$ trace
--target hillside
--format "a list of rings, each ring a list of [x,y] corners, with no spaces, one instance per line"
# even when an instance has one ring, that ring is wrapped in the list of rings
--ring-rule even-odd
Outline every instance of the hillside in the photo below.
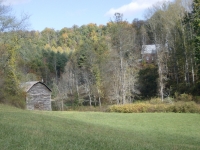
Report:
[[[28,27],[29,16],[25,15],[18,19],[10,6],[4,5],[3,1],[0,1],[0,7],[4,13],[0,14],[0,25],[1,29],[0,36],[0,103],[9,104],[21,108],[25,108],[24,94],[18,86],[22,83],[36,81],[43,81],[52,91],[52,99],[58,100],[56,103],[58,110],[65,110],[69,106],[99,106],[104,105],[134,103],[136,100],[145,101],[159,97],[163,102],[167,98],[177,101],[194,101],[198,103],[200,100],[200,42],[200,21],[199,17],[200,11],[200,0],[176,0],[172,1],[163,1],[149,8],[144,20],[133,18],[131,22],[127,21],[122,12],[113,12],[113,16],[103,26],[96,22],[68,27],[64,26],[57,30],[48,26],[41,31],[31,30]],[[55,18],[59,18],[57,14]],[[99,17],[94,18],[99,19]]]
[[[0,104],[0,146],[2,150],[22,149],[26,149],[30,150],[35,149],[55,149],[64,150],[69,149],[78,150],[85,149],[90,150],[100,149],[98,150],[106,149],[110,150],[113,149],[117,150],[126,149],[153,149],[151,150],[160,149],[180,149],[184,150],[193,149],[200,149],[200,145],[199,141],[200,135],[200,129],[199,122],[200,118],[199,114],[182,114],[166,113],[130,114],[109,113],[91,112],[56,112],[30,111],[22,110]]]

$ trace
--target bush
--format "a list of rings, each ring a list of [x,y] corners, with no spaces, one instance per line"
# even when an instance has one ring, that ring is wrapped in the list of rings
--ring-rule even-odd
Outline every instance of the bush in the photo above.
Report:
[[[173,105],[169,107],[168,106],[168,110],[169,112],[182,113],[200,113],[200,109],[199,104],[198,106],[195,102],[191,101],[193,102],[178,102]]]
[[[166,112],[165,111],[168,106],[165,104],[159,104],[155,105],[148,103],[135,103],[137,104],[132,104],[118,105],[114,105],[109,108],[109,111],[112,112],[128,113],[136,113],[151,112],[164,112],[162,111]]]
[[[152,104],[152,102],[148,103],[136,103],[132,104],[118,105],[113,105],[110,107],[109,107],[108,111],[111,112],[129,113],[136,113],[153,112],[167,112],[184,113],[200,113],[200,106],[194,102],[178,102],[171,104],[161,103],[157,104],[157,103]]]
[[[193,99],[192,95],[187,94],[183,93],[185,94],[181,94],[175,93],[175,95],[176,101],[180,101],[189,102],[193,100]]]
[[[194,101],[198,104],[200,104],[200,96],[195,96],[194,99]]]
[[[1,102],[5,104],[11,105],[19,108],[25,109],[26,105],[25,98],[25,93],[21,92],[16,95],[12,95],[6,94],[4,93],[1,98]]]

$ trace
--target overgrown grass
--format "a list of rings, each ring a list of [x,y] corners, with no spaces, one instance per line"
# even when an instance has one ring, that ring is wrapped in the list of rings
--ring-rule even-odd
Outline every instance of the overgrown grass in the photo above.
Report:
[[[184,150],[194,149],[195,150],[200,149],[200,128],[199,124],[200,118],[200,114],[156,113],[141,113],[131,114],[113,113],[91,112],[56,112],[30,111],[22,110],[0,104],[0,150],[21,150],[25,149],[32,150],[46,150],[54,149],[63,150],[133,150],[141,150],[145,149],[152,150],[158,149],[159,150],[175,150],[179,149]]]

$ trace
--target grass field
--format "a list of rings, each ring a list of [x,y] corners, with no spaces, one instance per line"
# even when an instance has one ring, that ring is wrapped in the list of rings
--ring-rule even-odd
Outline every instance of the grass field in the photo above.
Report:
[[[88,112],[56,112],[30,111],[22,110],[4,105],[0,105],[0,149],[3,150],[47,150],[119,150],[176,150],[200,150],[200,114],[187,114],[165,113],[135,113],[130,114],[114,113]]]

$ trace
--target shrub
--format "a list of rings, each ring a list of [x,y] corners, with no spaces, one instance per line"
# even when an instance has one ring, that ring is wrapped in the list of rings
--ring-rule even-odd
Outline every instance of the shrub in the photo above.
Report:
[[[192,102],[178,102],[173,105],[169,107],[168,106],[168,110],[169,112],[182,113],[200,113],[200,109],[199,104],[198,106],[195,102],[191,101]]]
[[[155,105],[148,103],[135,103],[137,104],[132,104],[118,105],[114,105],[109,108],[109,111],[112,112],[128,113],[136,113],[151,112],[165,112],[168,106],[165,104],[159,104]]]
[[[2,103],[14,106],[20,108],[24,109],[26,105],[25,100],[25,93],[24,93],[20,91],[17,95],[11,95],[4,93],[3,94],[1,98],[2,98],[1,101]]]
[[[146,112],[147,109],[149,104],[139,103],[137,104],[132,104],[118,105],[114,105],[109,108],[109,111],[112,112],[128,113],[133,113],[142,112]]]
[[[175,95],[176,101],[180,101],[189,102],[193,100],[193,99],[192,95],[187,94],[183,93],[185,94],[181,94],[175,93]]]
[[[108,111],[111,112],[129,113],[135,113],[152,112],[167,112],[184,113],[200,113],[200,106],[194,102],[175,102],[177,103],[170,104],[162,103],[158,104],[144,103],[136,103],[132,104],[118,105],[113,105],[109,107]]]
[[[198,104],[200,104],[200,96],[195,96],[194,99],[194,101]]]

